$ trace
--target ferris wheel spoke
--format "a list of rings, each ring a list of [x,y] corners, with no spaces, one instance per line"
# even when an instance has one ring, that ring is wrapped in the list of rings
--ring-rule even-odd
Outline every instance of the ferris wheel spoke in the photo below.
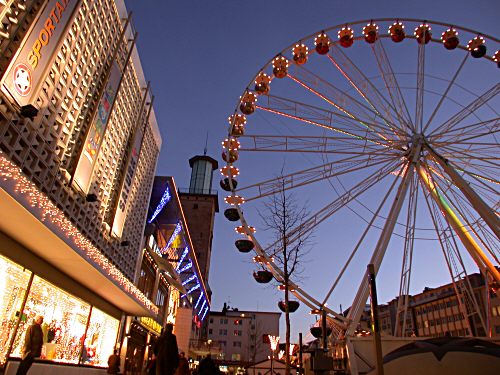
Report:
[[[462,223],[463,217],[457,212],[455,208],[450,202],[446,196],[445,192],[439,189],[433,177],[427,164],[423,162],[421,168],[419,168],[419,176],[430,195],[439,207],[440,210],[456,234],[460,239],[463,245],[482,272],[490,272],[496,281],[500,283],[500,274],[485,254],[483,250],[478,244],[476,240],[468,230],[466,224]]]
[[[470,103],[463,108],[457,113],[443,123],[435,129],[430,133],[429,138],[431,138],[437,135],[445,133],[451,130],[458,124],[476,111],[481,107],[486,104],[497,95],[500,91],[500,83],[497,83],[484,93],[480,96],[475,99]]]
[[[477,165],[480,162],[490,163],[494,167],[498,167],[498,163],[494,162],[499,160],[499,156],[494,156],[499,146],[493,147],[485,147],[470,149],[466,149],[459,147],[446,146],[441,148],[443,156],[449,159],[459,158],[461,161],[468,160],[471,162],[478,162]]]
[[[310,111],[315,108],[298,102],[293,102],[285,99],[269,96],[268,101],[268,106],[262,105],[256,105],[256,108],[265,111],[278,115],[296,120],[308,124],[317,126],[360,139],[386,146],[388,142],[380,139],[380,137],[372,138],[368,138],[368,129],[360,127],[356,122],[352,122],[351,120],[333,113],[326,110],[313,116]],[[363,124],[367,124],[372,128],[376,128],[376,124],[369,124],[365,120]]]
[[[484,322],[481,318],[480,311],[477,301],[468,277],[464,263],[456,242],[451,228],[449,224],[445,224],[441,221],[443,220],[436,203],[429,198],[429,194],[424,195],[428,210],[434,226],[435,230],[438,235],[438,239],[452,282],[459,305],[462,312],[467,318],[465,320],[470,332],[473,333],[470,324],[470,316],[476,314],[480,317],[481,323],[484,328]]]
[[[369,263],[374,265],[375,274],[378,272],[389,242],[392,235],[408,189],[409,181],[411,181],[421,148],[421,144],[416,144],[409,155],[409,160],[411,160],[406,169],[393,202],[390,209],[389,214],[373,252]],[[367,283],[363,282],[359,288],[348,315],[348,317],[352,323],[347,332],[350,335],[352,335],[358,324],[369,294],[369,289]]]
[[[453,86],[456,80],[463,68],[468,58],[469,54],[470,53],[466,53],[464,58],[455,73],[448,85],[446,89],[441,96],[439,101],[431,115],[428,120],[421,133],[425,133],[428,128],[432,122],[436,114],[439,110],[441,106],[448,94],[450,90]]]
[[[289,235],[292,240],[299,236],[309,232],[316,226],[320,224],[325,220],[357,198],[368,191],[374,186],[385,178],[390,174],[401,168],[401,164],[399,160],[397,162],[389,163],[384,166],[373,173],[366,178],[347,190],[341,195],[305,220],[302,225],[290,231]],[[274,242],[268,249],[276,245]]]
[[[398,113],[397,109],[392,106],[385,97],[342,50],[336,44],[330,51],[328,58],[339,71],[347,80],[350,84],[375,112],[379,116],[387,120],[386,125],[393,133],[398,134],[404,133],[404,131],[401,127],[397,126],[393,118],[393,113]],[[382,109],[383,113],[377,108],[377,106]]]
[[[335,103],[325,96],[318,91],[308,86],[304,83],[299,80],[295,77],[289,74],[288,77],[299,84],[307,88],[307,89],[326,101],[340,111],[344,113],[350,118],[356,122],[364,127],[365,132],[371,131],[378,135],[382,140],[387,141],[389,136],[385,134],[384,135],[385,129],[380,129],[380,126],[373,126],[373,124],[359,117],[354,115],[346,110],[338,104]]]
[[[487,148],[484,153],[480,153],[479,150],[474,150],[474,152],[455,147],[446,147],[442,153],[443,157],[447,159],[453,159],[456,164],[460,166],[460,169],[466,169],[470,167],[477,169],[486,168],[490,167],[494,172],[498,167],[498,157],[492,157],[486,156],[497,150],[493,149],[490,149],[490,153],[487,152]]]
[[[500,196],[500,191],[496,190],[493,186],[489,185],[492,184],[500,185],[500,181],[498,180],[492,179],[482,175],[465,170],[462,171],[472,179],[473,180],[468,182],[472,185],[476,186],[497,196]],[[487,184],[488,181],[490,184]]]
[[[324,299],[322,304],[324,305],[328,300],[342,278],[345,272],[349,266],[355,255],[361,246],[366,236],[369,232],[374,226],[375,220],[380,217],[380,211],[385,205],[388,198],[393,191],[397,181],[401,176],[405,168],[401,168],[399,172],[393,180],[388,189],[377,208],[372,214],[372,216],[356,245],[345,263]]]
[[[261,151],[266,152],[309,152],[331,154],[344,154],[357,155],[376,154],[385,155],[392,151],[399,154],[400,151],[389,149],[381,149],[378,145],[354,138],[349,136],[327,137],[303,136],[289,136],[259,135],[244,135],[239,138],[246,142],[239,150],[246,151],[257,152]]]
[[[419,43],[418,47],[417,70],[416,100],[415,119],[415,127],[421,134],[423,131],[423,117],[424,97],[425,75],[425,43]]]
[[[396,126],[396,124],[392,123],[380,113],[376,111],[373,107],[365,105],[356,98],[350,95],[343,89],[337,87],[330,82],[325,80],[321,77],[312,72],[303,66],[298,66],[295,72],[295,76],[290,76],[290,78],[294,78],[300,85],[327,102],[335,108],[345,114],[351,116],[355,113],[359,115],[363,115],[366,119],[379,117],[384,122],[381,124],[383,130],[387,130],[387,123],[389,123],[391,128]],[[406,133],[402,132],[397,134],[398,136],[402,136]]]
[[[490,246],[490,242],[486,240],[487,238],[496,237],[495,236],[486,225],[485,221],[480,217],[478,217],[467,199],[463,195],[451,188],[447,188],[448,181],[444,181],[440,178],[438,179],[434,178],[433,183],[440,188],[448,202],[452,202],[452,206],[464,223],[466,230],[474,234],[476,239],[482,244],[484,249],[498,262],[496,253],[498,253],[498,246]]]
[[[331,124],[334,119],[336,124],[342,125],[346,126],[346,131],[355,132],[358,134],[366,134],[366,132],[373,129],[383,131],[384,131],[386,126],[374,120],[370,120],[366,118],[357,117],[345,112],[341,108],[338,113],[327,109],[300,102],[285,98],[272,95],[266,96],[267,104],[266,108],[286,111],[302,118],[321,121],[327,121]],[[338,106],[337,105],[336,109],[343,107]],[[325,97],[325,101],[330,100]],[[324,95],[319,93],[318,93],[318,95]]]
[[[372,46],[372,50],[376,58],[378,67],[384,81],[387,90],[391,99],[393,108],[396,108],[396,114],[403,129],[408,133],[415,130],[414,128],[408,108],[397,79],[381,39],[378,39]]]
[[[493,207],[497,202],[498,193],[493,186],[487,184],[487,182],[494,183],[496,181],[489,177],[487,171],[485,174],[484,168],[476,168],[474,169],[484,173],[480,176],[477,172],[473,173],[455,163],[455,165],[459,166],[458,170],[466,176],[470,176],[470,178],[463,180],[478,194],[480,194],[481,198],[487,202],[490,207]],[[441,180],[446,182],[447,188],[452,189],[456,187],[451,179],[441,167],[442,166],[438,164],[433,160],[428,158],[427,164],[434,176],[438,176]],[[483,182],[481,184],[477,181]]]
[[[478,135],[483,136],[494,134],[500,127],[500,116],[492,119],[478,122],[469,125],[465,125],[460,127],[456,127],[446,133],[441,133],[432,137],[432,144],[450,143],[454,143],[461,140],[461,137],[466,137]]]
[[[496,133],[500,132],[500,127],[497,128],[493,130],[489,130],[486,132],[481,133],[468,136],[459,140],[460,143],[474,139],[483,138],[481,137],[490,136],[495,136]]]
[[[469,200],[471,204],[500,239],[500,220],[496,214],[488,205],[486,205],[479,195],[471,188],[450,163],[445,160],[430,147],[426,147],[429,151],[431,156],[442,168],[451,179],[456,186],[461,190],[465,197]]]
[[[411,275],[412,264],[415,235],[418,195],[418,177],[414,174],[410,181],[405,228],[402,265],[401,269],[398,302],[396,310],[396,325],[394,329],[394,336],[405,336],[406,326],[407,312],[409,304],[409,299]],[[398,323],[402,320],[402,326]]]
[[[236,192],[240,193],[255,191],[254,195],[249,196],[244,200],[250,201],[278,193],[284,189],[285,191],[296,188],[356,171],[371,168],[395,159],[396,158],[365,157],[361,158],[358,156],[350,157],[349,157],[304,170],[288,174],[280,177],[284,187],[276,187],[276,178],[269,179],[264,181],[237,189]]]

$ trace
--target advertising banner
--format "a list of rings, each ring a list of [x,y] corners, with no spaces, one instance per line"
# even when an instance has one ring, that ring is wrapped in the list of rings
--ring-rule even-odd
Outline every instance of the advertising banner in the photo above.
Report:
[[[92,121],[85,141],[83,150],[73,177],[73,181],[78,187],[82,191],[87,195],[89,188],[94,167],[104,136],[105,132],[121,80],[121,72],[116,62],[114,62],[111,67],[110,74],[103,93],[100,99]]]
[[[1,85],[2,91],[13,98],[20,106],[32,104],[38,91],[38,86],[42,83],[45,78],[45,72],[51,65],[53,56],[76,8],[80,1],[76,0],[49,0],[28,33],[22,45],[17,54],[10,64],[2,78]]]
[[[132,148],[127,161],[126,166],[125,175],[121,184],[119,196],[111,231],[111,235],[121,238],[125,221],[131,187],[134,180],[139,159],[142,142],[144,135],[144,126],[142,125],[144,121],[148,121],[148,117],[138,124],[134,137]]]

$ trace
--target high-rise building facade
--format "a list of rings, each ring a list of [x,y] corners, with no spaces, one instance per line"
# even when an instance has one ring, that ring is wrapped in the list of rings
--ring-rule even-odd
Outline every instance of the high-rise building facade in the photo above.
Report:
[[[48,335],[44,349],[45,359],[57,359],[58,363],[81,363],[104,366],[114,346],[126,346],[128,333],[124,315],[157,317],[159,310],[154,297],[145,296],[134,284],[139,267],[139,255],[142,248],[143,231],[161,140],[153,109],[153,98],[143,72],[135,44],[136,36],[123,0],[7,0],[0,2],[0,283],[0,366],[9,357],[20,357],[22,336],[35,315],[44,314]]]

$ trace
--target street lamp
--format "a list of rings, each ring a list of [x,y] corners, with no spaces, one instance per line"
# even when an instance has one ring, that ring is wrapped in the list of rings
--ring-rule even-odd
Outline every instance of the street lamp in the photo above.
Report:
[[[277,348],[279,343],[280,336],[276,336],[268,335],[271,349],[272,352],[271,357],[271,375],[275,374],[274,373],[273,366],[273,362],[274,352]]]
[[[211,346],[212,340],[210,339],[207,340],[208,350],[208,354],[211,354]]]

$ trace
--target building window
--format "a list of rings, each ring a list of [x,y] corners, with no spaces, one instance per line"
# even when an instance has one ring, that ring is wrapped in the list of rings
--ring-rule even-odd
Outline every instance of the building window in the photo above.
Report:
[[[209,322],[212,323],[213,323],[213,318],[210,318]]]
[[[137,285],[139,290],[141,290],[148,299],[151,299],[155,282],[156,273],[151,263],[147,258],[147,256],[143,256],[139,279]]]
[[[225,335],[223,336],[227,335],[227,330],[225,329],[219,329],[219,335]]]
[[[240,330],[234,330],[234,336],[242,336],[242,331]]]
[[[232,360],[235,361],[240,361],[241,359],[241,355],[237,353],[233,353],[232,356]]]
[[[119,321],[93,306],[91,315],[89,304],[35,275],[30,286],[29,281],[31,272],[1,256],[0,257],[0,312],[4,320],[8,317],[10,322],[16,322],[19,318],[19,325],[15,333],[14,326],[8,322],[0,327],[0,342],[7,343],[14,333],[15,338],[10,356],[21,357],[25,333],[33,321],[36,315],[42,315],[47,328],[47,341],[44,345],[46,359],[66,363],[78,363],[83,342],[85,350],[86,359],[83,363],[101,366],[106,366],[118,333]],[[6,360],[6,346],[0,344],[0,364],[4,364]],[[18,310],[19,304],[9,302],[23,300],[25,293],[29,293],[23,311]],[[89,326],[86,332],[87,321]]]
[[[500,306],[493,306],[492,309],[492,316],[495,317],[500,316]]]
[[[160,316],[162,321],[163,321],[167,312],[167,303],[166,303],[168,295],[168,289],[166,285],[162,283],[160,283],[157,293],[156,305],[158,306],[159,312],[159,316]]]
[[[238,319],[234,320],[234,325],[242,325],[243,323],[241,319]]]
[[[209,334],[213,334],[213,330],[211,329],[209,329],[208,332]]]
[[[233,343],[233,347],[240,347],[242,346],[240,341],[234,341]]]

